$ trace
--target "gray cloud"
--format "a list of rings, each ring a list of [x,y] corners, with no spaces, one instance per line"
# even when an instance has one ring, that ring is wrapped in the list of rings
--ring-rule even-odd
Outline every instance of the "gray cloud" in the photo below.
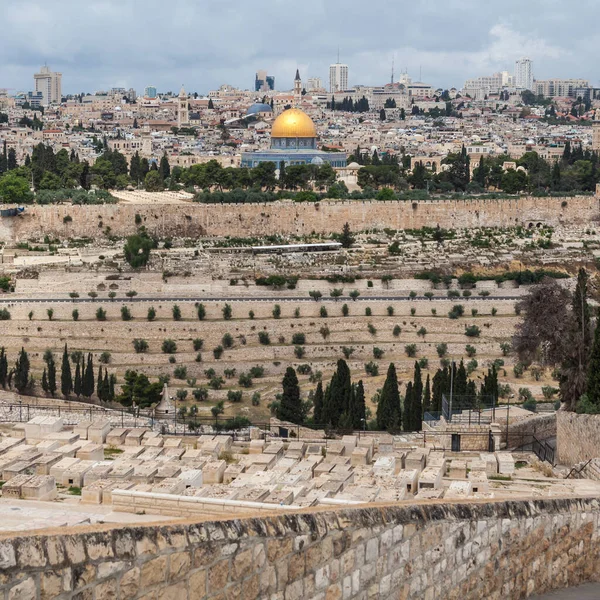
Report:
[[[350,65],[350,84],[380,84],[389,81],[392,56],[398,72],[406,67],[414,80],[422,69],[424,80],[438,87],[462,86],[466,78],[514,68],[514,60],[524,54],[533,59],[536,77],[585,77],[598,86],[600,77],[595,65],[595,51],[600,41],[597,28],[600,6],[596,0],[580,0],[574,8],[559,0],[506,0],[500,4],[469,0],[428,0],[420,2],[337,0],[256,0],[247,3],[236,0],[35,0],[1,0],[0,15],[3,33],[0,39],[0,86],[25,90],[33,88],[32,74],[45,62],[63,73],[64,92],[92,91],[117,86],[133,87],[141,91],[145,85],[154,84],[162,90],[177,90],[183,81],[188,90],[203,93],[225,82],[250,89],[256,69],[264,68],[276,76],[278,89],[290,89],[297,65],[303,77],[321,76],[326,82],[329,64],[335,61],[339,44],[342,61]]]

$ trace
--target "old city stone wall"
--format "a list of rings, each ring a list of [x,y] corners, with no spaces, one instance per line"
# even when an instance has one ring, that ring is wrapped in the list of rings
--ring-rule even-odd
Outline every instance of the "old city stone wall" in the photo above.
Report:
[[[557,412],[557,462],[562,465],[573,466],[579,463],[595,458],[600,458],[600,415],[580,415],[568,412]]]
[[[93,206],[54,205],[28,207],[21,217],[0,219],[0,241],[20,241],[44,236],[101,238],[108,227],[111,235],[125,236],[137,231],[136,214],[140,214],[141,222],[152,235],[194,237],[202,235],[213,236],[241,236],[279,234],[306,235],[340,230],[347,221],[353,231],[384,228],[406,229],[436,226],[458,228],[481,227],[504,227],[542,223],[554,226],[561,224],[575,224],[586,225],[600,215],[598,197],[580,196],[571,198],[538,198],[526,197],[503,200],[448,200],[415,202],[403,201],[326,201],[318,203],[296,203],[289,201],[261,204],[239,204],[217,205],[192,203],[179,205],[153,204],[112,204]]]
[[[514,600],[551,589],[575,585],[598,577],[600,558],[598,538],[600,507],[595,499],[557,499],[495,503],[441,504],[359,508],[211,522],[112,528],[101,526],[0,538],[0,593],[6,598],[74,598],[185,600],[237,598],[269,598],[275,600],[395,598],[411,599]]]

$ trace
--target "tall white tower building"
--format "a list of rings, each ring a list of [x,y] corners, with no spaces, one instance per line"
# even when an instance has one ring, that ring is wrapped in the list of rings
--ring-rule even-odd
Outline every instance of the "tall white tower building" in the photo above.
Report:
[[[51,104],[60,104],[62,97],[62,74],[57,72],[51,72],[49,66],[45,65],[41,68],[39,73],[34,74],[35,92],[42,92],[42,103],[45,107]]]
[[[534,85],[533,68],[533,61],[528,58],[522,58],[516,61],[515,76],[515,84],[517,88],[529,90],[533,90]]]
[[[348,89],[348,65],[342,64],[338,62],[338,63],[330,65],[330,72],[329,76],[330,84],[330,92],[333,93]]]

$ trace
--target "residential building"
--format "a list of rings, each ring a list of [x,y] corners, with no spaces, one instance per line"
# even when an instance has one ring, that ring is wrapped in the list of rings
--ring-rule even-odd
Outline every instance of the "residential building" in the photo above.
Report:
[[[150,85],[145,88],[144,95],[147,98],[153,99],[157,97],[157,88],[154,86]]]
[[[517,88],[527,90],[533,90],[534,85],[533,66],[533,61],[528,58],[522,58],[516,61],[515,76],[515,84]]]
[[[60,104],[62,97],[62,74],[57,72],[52,72],[48,66],[46,64],[41,68],[39,73],[34,74],[35,92],[42,92],[42,104],[47,107],[51,104]]]
[[[550,79],[546,80],[536,80],[534,84],[534,90],[536,94],[546,97],[577,97],[580,95],[579,91],[589,89],[589,81],[582,79]]]
[[[330,65],[330,73],[329,77],[330,81],[330,92],[333,93],[342,91],[348,89],[348,71],[349,73],[348,65],[342,64],[338,62],[338,63]]]

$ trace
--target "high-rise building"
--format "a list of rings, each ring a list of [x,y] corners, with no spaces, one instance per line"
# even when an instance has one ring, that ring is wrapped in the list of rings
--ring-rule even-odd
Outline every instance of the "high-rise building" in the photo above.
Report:
[[[593,134],[592,143],[592,149],[595,151],[600,152],[600,122],[594,122],[592,126],[592,136]]]
[[[144,91],[144,96],[147,98],[153,99],[157,97],[157,91],[156,87],[151,85],[152,86],[147,86]]]
[[[533,90],[534,83],[533,68],[533,61],[528,58],[522,58],[516,61],[515,76],[515,84],[517,88],[527,90]]]
[[[41,92],[43,98],[42,102],[45,107],[51,104],[59,104],[62,99],[62,74],[57,72],[51,72],[49,66],[45,65],[41,68],[39,73],[34,74],[35,90],[37,92]]]
[[[307,90],[313,92],[311,91],[315,91],[323,89],[322,79],[319,77],[311,77],[313,78],[308,78],[307,83]]]
[[[255,76],[255,91],[260,92],[264,92],[273,91],[275,88],[275,76],[269,76],[265,70],[258,70]]]
[[[330,92],[333,93],[339,92],[348,89],[348,65],[339,63],[337,63],[330,65],[329,79],[330,81]]]

